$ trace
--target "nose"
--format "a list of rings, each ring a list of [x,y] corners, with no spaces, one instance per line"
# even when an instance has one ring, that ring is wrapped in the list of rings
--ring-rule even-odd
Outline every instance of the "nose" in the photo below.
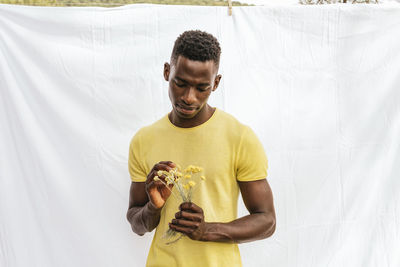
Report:
[[[186,89],[183,96],[182,95],[182,100],[184,101],[186,105],[193,105],[191,104],[195,103],[196,97],[195,93],[195,88],[194,88],[190,86],[190,87]]]

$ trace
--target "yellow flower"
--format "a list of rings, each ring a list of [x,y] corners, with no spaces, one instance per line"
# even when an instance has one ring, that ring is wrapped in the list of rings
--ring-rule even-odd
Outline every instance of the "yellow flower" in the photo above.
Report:
[[[197,173],[201,171],[201,168],[196,166],[193,166],[192,171],[193,173]]]
[[[188,174],[184,176],[184,178],[189,179],[191,178],[191,175]]]
[[[197,184],[193,181],[189,181],[188,183],[189,187],[193,187]]]
[[[169,175],[168,175],[165,179],[167,183],[167,185],[172,184],[174,184],[175,180],[175,178],[173,176]]]
[[[184,186],[183,184],[184,189],[189,190],[190,186],[189,184],[185,184]]]
[[[206,180],[205,176],[203,175],[199,177],[203,180]]]
[[[189,165],[184,171],[184,172],[188,172],[197,173],[203,170],[202,168],[197,166],[191,165]]]
[[[155,181],[160,181],[160,180],[158,176],[156,176],[152,179]]]

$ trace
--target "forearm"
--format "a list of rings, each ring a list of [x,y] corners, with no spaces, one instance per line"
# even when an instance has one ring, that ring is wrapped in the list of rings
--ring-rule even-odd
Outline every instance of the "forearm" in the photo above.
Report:
[[[202,241],[226,242],[231,243],[243,243],[266,238],[270,236],[274,233],[275,229],[275,217],[272,213],[268,214],[264,213],[255,213],[245,216],[228,223],[206,223],[206,227],[203,236]]]
[[[128,210],[127,214],[127,218],[131,225],[132,230],[137,234],[143,236],[146,232],[150,232],[155,229],[159,222],[161,209],[157,209],[148,201],[144,206],[140,207],[133,207]]]

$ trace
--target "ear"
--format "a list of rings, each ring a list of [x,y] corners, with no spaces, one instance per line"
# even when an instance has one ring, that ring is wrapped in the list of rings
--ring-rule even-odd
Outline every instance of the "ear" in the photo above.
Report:
[[[168,81],[169,81],[170,68],[170,64],[166,62],[165,64],[164,62],[164,70],[163,75],[165,80]]]
[[[222,75],[218,74],[220,75],[217,75],[214,81],[214,86],[212,90],[213,91],[215,91],[217,88],[222,77]]]

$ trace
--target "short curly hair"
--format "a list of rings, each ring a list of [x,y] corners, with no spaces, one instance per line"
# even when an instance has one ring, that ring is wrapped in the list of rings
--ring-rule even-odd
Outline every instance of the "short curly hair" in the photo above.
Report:
[[[172,51],[171,58],[171,63],[175,63],[179,55],[180,55],[191,60],[204,62],[212,59],[218,68],[219,65],[221,50],[220,45],[217,39],[212,35],[206,32],[198,30],[190,30],[182,33],[176,40]]]

